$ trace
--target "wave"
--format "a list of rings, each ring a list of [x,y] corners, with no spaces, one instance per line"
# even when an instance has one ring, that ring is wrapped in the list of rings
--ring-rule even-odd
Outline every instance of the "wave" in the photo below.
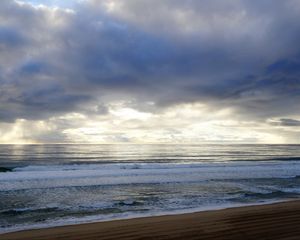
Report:
[[[62,206],[56,206],[42,207],[36,208],[38,207],[18,208],[9,209],[1,210],[0,212],[0,216],[5,217],[11,216],[15,217],[25,215],[30,215],[43,214],[59,212],[94,212],[94,213],[105,210],[110,209],[108,210],[125,207],[143,206],[145,204],[141,201],[137,201],[133,199],[125,199],[127,200],[122,200],[104,203],[101,204],[97,203],[89,205],[81,205],[69,207],[61,205]]]
[[[262,162],[258,164],[256,161],[236,161],[226,162],[222,161],[206,162],[190,162],[186,162],[172,163],[108,163],[86,164],[73,164],[51,165],[31,165],[27,166],[10,168],[11,167],[3,168],[6,171],[20,172],[24,172],[29,171],[29,172],[36,171],[63,171],[86,170],[106,170],[129,169],[163,169],[186,168],[192,168],[215,167],[222,167],[220,168],[229,167],[263,166],[278,165],[284,166],[289,165],[299,165],[299,161],[289,161],[289,163],[280,162],[272,161]]]
[[[13,168],[4,167],[0,167],[0,173],[3,172],[9,172],[13,171]]]
[[[265,161],[300,161],[300,157],[298,156],[296,157],[280,157],[266,158]]]
[[[143,164],[93,164],[73,165],[35,166],[34,165],[20,168],[16,168],[11,172],[6,172],[0,173],[0,191],[17,190],[35,188],[45,188],[56,187],[114,185],[147,183],[190,182],[198,182],[210,180],[233,179],[286,178],[294,178],[300,175],[300,162],[287,163],[281,162],[272,162],[259,164],[240,162],[238,163],[215,163],[211,164],[203,163],[180,163],[176,164],[172,163],[164,164],[147,163]]]
[[[263,200],[264,199],[273,199],[290,198],[296,198],[300,196],[300,193],[296,191],[286,191],[276,190],[278,191],[274,191],[266,193],[260,193],[256,192],[250,193],[245,193],[244,196],[246,198],[254,198]]]
[[[2,215],[6,217],[10,215],[16,217],[14,216],[18,216],[26,214],[42,213],[51,212],[55,211],[59,209],[58,207],[46,207],[42,208],[32,208],[14,209],[4,210],[0,211],[0,216]]]

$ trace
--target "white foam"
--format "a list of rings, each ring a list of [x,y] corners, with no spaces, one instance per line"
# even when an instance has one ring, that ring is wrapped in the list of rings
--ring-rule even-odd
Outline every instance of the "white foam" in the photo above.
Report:
[[[292,162],[269,162],[257,163],[245,162],[201,164],[186,163],[170,164],[158,164],[154,163],[142,164],[114,164],[70,165],[44,166],[30,166],[22,168],[18,168],[13,172],[0,173],[0,191],[16,190],[32,188],[66,187],[77,186],[110,185],[127,184],[150,183],[185,182],[196,182],[214,179],[224,179],[283,178],[293,177],[300,174],[300,162]]]
[[[218,162],[217,161],[211,162],[191,162],[169,163],[121,163],[99,164],[78,164],[56,165],[34,165],[22,167],[14,168],[13,171],[18,172],[49,171],[61,171],[84,170],[105,170],[128,169],[162,169],[185,168],[190,168],[213,167],[220,167],[225,168],[223,167],[256,166],[263,166],[278,165],[278,164],[282,166],[287,165],[299,165],[299,161],[289,161],[288,163],[277,161],[269,161],[265,162],[253,161],[254,162],[248,161],[236,161],[226,162],[222,161]]]

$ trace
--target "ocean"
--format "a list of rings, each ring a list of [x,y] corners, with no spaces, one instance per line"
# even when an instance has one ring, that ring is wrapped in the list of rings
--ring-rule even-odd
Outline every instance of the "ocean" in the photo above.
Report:
[[[0,145],[0,232],[6,232],[19,230],[106,220],[181,213],[248,205],[261,204],[300,198],[300,145],[210,145],[154,144],[142,145],[121,144],[119,145]]]

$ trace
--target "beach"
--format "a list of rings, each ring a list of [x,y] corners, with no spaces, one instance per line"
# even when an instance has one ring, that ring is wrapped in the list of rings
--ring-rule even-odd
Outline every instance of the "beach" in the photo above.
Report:
[[[141,218],[75,225],[43,229],[22,231],[0,235],[1,240],[68,240],[125,239],[210,239],[216,240],[221,239],[235,240],[239,239],[274,240],[280,239],[293,240],[300,239],[300,201],[285,202],[263,205],[232,208],[227,209],[175,215]]]

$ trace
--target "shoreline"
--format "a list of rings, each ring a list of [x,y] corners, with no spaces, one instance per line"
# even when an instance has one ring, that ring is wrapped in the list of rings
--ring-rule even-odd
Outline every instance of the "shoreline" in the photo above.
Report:
[[[101,218],[102,215],[90,216],[85,217],[77,219],[72,218],[59,221],[51,223],[46,223],[36,224],[26,226],[26,225],[2,231],[0,231],[0,236],[6,234],[16,233],[26,231],[47,229],[61,227],[65,227],[72,226],[89,224],[98,223],[102,223],[114,221],[119,221],[136,219],[156,217],[171,216],[190,214],[206,212],[217,211],[229,209],[241,208],[246,207],[269,205],[288,202],[299,201],[300,203],[300,199],[298,200],[293,198],[293,199],[280,200],[276,200],[265,202],[254,203],[244,204],[235,204],[213,205],[189,209],[185,209],[169,211],[155,212],[150,213],[146,214],[135,214],[122,216],[118,216],[105,218]],[[64,221],[64,223],[60,222]]]
[[[239,219],[235,224],[227,226],[233,234],[238,234],[242,232],[247,235],[254,233],[256,240],[259,233],[264,234],[264,231],[251,231],[256,228],[259,230],[263,224],[265,230],[269,230],[265,234],[271,235],[279,230],[284,233],[287,228],[287,235],[296,234],[294,239],[299,239],[300,233],[300,200],[289,200],[285,201],[233,207],[210,210],[206,210],[188,213],[177,213],[164,215],[122,219],[93,222],[43,228],[10,232],[0,234],[0,240],[46,239],[50,239],[54,240],[63,238],[65,240],[72,239],[92,240],[99,239],[99,235],[103,239],[135,239],[138,235],[140,240],[154,235],[156,239],[175,239],[178,234],[183,238],[194,239],[209,239],[202,234],[207,232],[216,233],[224,230],[224,224],[228,225],[228,221],[232,223],[236,220]],[[250,225],[251,229],[247,227],[248,222],[246,218],[253,219]],[[272,238],[263,238],[266,239],[286,239],[284,238],[276,238],[278,234],[274,234]],[[237,228],[236,224],[246,221],[243,226]],[[288,223],[284,226],[281,224],[283,219]],[[215,237],[214,239],[228,239],[226,238],[219,238]],[[291,233],[291,229],[295,229],[295,231]],[[265,235],[259,235],[261,239]],[[246,234],[247,230],[251,230],[250,232]],[[230,239],[240,239],[238,238],[227,238]],[[273,223],[268,225],[269,222]]]

